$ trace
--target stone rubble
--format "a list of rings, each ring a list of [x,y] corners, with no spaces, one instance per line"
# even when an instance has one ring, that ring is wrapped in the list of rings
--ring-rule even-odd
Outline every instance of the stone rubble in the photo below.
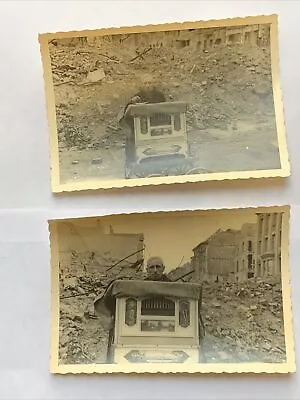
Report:
[[[111,269],[108,273],[98,272],[92,272],[87,269],[87,265],[84,265],[84,261],[80,256],[80,252],[73,255],[71,268],[60,276],[60,304],[59,327],[59,359],[62,364],[78,364],[95,362],[96,363],[101,363],[105,362],[107,342],[108,338],[108,326],[109,322],[104,316],[100,320],[95,314],[93,304],[95,298],[102,294],[111,281],[115,279],[125,277],[129,279],[134,277],[143,279],[144,273],[128,266],[121,264]]]
[[[243,283],[205,283],[203,289],[203,300],[202,311],[207,335],[203,341],[204,356],[207,362],[285,362],[285,348],[281,283],[273,279],[264,280],[252,278]]]
[[[122,141],[124,136],[118,124],[118,116],[131,97],[145,84],[149,83],[159,87],[170,100],[183,100],[189,103],[187,118],[188,130],[203,130],[210,128],[227,129],[242,117],[259,117],[273,113],[272,83],[269,48],[246,45],[221,45],[208,51],[195,51],[186,47],[176,50],[163,46],[152,49],[141,57],[131,61],[136,55],[134,48],[121,45],[108,41],[88,42],[80,38],[71,42],[55,41],[50,44],[50,51],[56,100],[57,104],[56,109],[60,145],[69,148],[86,149],[90,144],[95,148],[109,147],[114,145],[113,141]]]

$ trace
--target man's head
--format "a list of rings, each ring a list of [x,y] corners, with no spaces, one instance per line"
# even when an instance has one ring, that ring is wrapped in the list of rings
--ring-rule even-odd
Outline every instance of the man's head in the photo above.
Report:
[[[157,256],[155,256],[148,259],[147,266],[146,270],[148,274],[148,277],[153,280],[159,280],[162,278],[165,268],[162,258]]]

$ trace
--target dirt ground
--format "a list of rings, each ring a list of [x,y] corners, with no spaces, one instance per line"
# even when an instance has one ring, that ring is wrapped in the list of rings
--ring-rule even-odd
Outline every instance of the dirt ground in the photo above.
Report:
[[[205,283],[203,289],[202,315],[206,333],[201,346],[201,362],[212,363],[256,362],[277,363],[284,362],[286,356],[285,351],[281,283],[272,279],[264,280],[254,278],[242,283]],[[60,364],[97,363],[105,363],[108,335],[107,320],[105,316],[97,317],[94,312],[93,301],[104,289],[113,277],[84,273],[69,275],[61,279],[59,331],[59,360]],[[142,278],[142,272],[137,278]],[[124,274],[128,276],[128,271]]]
[[[174,50],[163,45],[150,51],[142,57],[132,60],[137,55],[135,47],[126,45],[126,40],[121,43],[112,42],[109,37],[93,42],[80,38],[72,41],[62,40],[53,41],[50,45],[59,140],[59,157],[62,183],[90,179],[112,179],[124,178],[124,133],[118,123],[118,119],[123,108],[138,90],[145,87],[158,87],[170,101],[184,101],[188,102],[187,123],[188,135],[196,165],[202,167],[204,172],[220,172],[245,170],[270,169],[280,167],[272,89],[272,80],[270,62],[270,48],[243,44],[223,45],[204,51],[198,51],[186,47]]]
[[[254,122],[248,121],[243,121],[238,124],[243,125],[244,129],[242,134],[236,134],[234,142],[230,131],[224,131],[216,129],[208,129],[204,132],[200,132],[194,131],[189,133],[189,140],[191,144],[191,152],[195,161],[194,166],[202,169],[202,173],[257,170],[280,168],[276,140],[272,144],[273,132],[270,128],[270,123],[267,119]],[[97,180],[100,178],[103,180],[124,179],[124,168],[125,160],[124,147],[123,143],[115,143],[108,148],[95,150],[94,149],[80,150],[65,150],[61,152],[62,156],[60,161],[61,175],[61,183],[67,183],[82,180]],[[262,153],[262,147],[265,147]]]

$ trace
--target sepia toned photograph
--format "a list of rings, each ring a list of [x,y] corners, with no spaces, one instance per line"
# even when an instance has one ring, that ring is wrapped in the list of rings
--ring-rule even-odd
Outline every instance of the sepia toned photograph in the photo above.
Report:
[[[52,332],[51,373],[102,373],[125,372],[129,373],[208,372],[222,373],[249,372],[293,372],[295,367],[289,277],[288,249],[289,245],[289,205],[276,207],[122,214],[96,217],[54,220],[49,221],[51,248],[52,286]]]
[[[54,192],[214,180],[268,177],[285,177],[290,173],[282,104],[279,69],[277,15],[209,21],[106,29],[77,32],[46,33],[39,35],[44,77],[51,149],[52,188]]]

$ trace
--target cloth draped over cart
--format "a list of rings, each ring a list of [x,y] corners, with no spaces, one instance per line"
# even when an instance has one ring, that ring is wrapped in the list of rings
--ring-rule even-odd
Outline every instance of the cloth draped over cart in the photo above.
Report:
[[[115,310],[115,299],[118,297],[138,297],[138,298],[151,296],[152,297],[171,297],[175,299],[193,299],[201,301],[202,295],[202,289],[201,285],[194,283],[168,282],[137,280],[114,280],[108,287],[104,294],[96,299],[94,303],[95,311],[98,314],[113,314]]]

